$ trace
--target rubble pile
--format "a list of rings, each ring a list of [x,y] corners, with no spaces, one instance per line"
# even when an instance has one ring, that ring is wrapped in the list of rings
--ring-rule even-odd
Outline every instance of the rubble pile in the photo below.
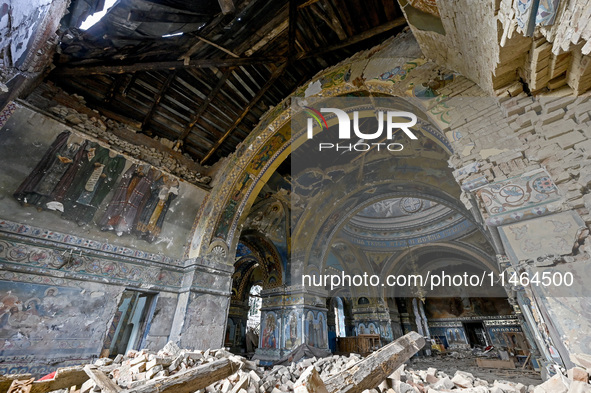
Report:
[[[490,393],[578,393],[591,391],[588,372],[582,368],[570,369],[567,377],[559,373],[547,381],[537,386],[502,380],[489,381],[476,377],[472,373],[459,370],[449,374],[430,366],[425,370],[414,370],[407,367],[407,361],[425,345],[424,337],[415,332],[411,332],[364,357],[354,354],[346,356],[335,355],[322,358],[311,357],[287,364],[264,368],[259,366],[258,361],[251,361],[222,349],[200,351],[181,349],[171,341],[159,352],[145,350],[128,352],[125,356],[119,355],[114,359],[100,358],[93,364],[58,370],[52,380],[28,381],[14,381],[14,383],[30,383],[34,391],[61,393],[88,393],[92,392],[115,393],[278,393],[286,392],[305,393],[434,393],[445,392]]]
[[[135,132],[137,131],[125,125],[103,117],[101,119],[79,112],[74,109],[61,105],[57,105],[49,108],[49,112],[60,118],[86,134],[101,140],[107,142],[112,149],[126,154],[151,164],[192,183],[208,184],[212,179],[189,169],[173,156],[165,153],[157,149],[131,143],[120,138],[109,130],[125,128],[128,133],[130,131]],[[177,150],[174,142],[163,139],[159,142],[170,148]],[[191,156],[185,155],[188,160],[192,160]]]
[[[310,358],[285,366],[276,366],[266,369],[259,367],[257,361],[251,361],[232,354],[224,349],[200,351],[181,350],[174,343],[169,343],[165,348],[157,353],[145,350],[128,352],[125,356],[119,355],[114,359],[102,358],[97,360],[94,365],[111,379],[120,388],[132,391],[150,381],[161,380],[222,359],[228,359],[239,364],[239,369],[228,377],[217,381],[202,389],[195,390],[195,393],[276,393],[297,391],[300,377],[309,367],[314,367],[322,380],[326,380],[358,363],[363,358],[356,354],[345,356],[336,355],[320,359]],[[478,378],[468,372],[457,370],[453,376],[431,367],[426,370],[418,370],[406,369],[404,364],[374,389],[364,390],[363,393],[432,393],[445,392],[498,393],[522,393],[587,392],[591,391],[587,372],[580,368],[569,371],[569,378],[557,375],[540,385],[536,386],[499,380],[491,382]],[[80,393],[95,392],[105,392],[91,378],[80,388]]]
[[[173,343],[168,343],[164,348],[156,353],[148,350],[130,351],[124,356],[119,354],[115,359],[103,358],[98,359],[94,364],[102,372],[112,379],[115,384],[124,389],[134,389],[151,380],[158,380],[181,373],[199,366],[206,365],[223,358],[229,359],[240,364],[238,371],[226,378],[218,381],[201,390],[195,391],[199,393],[230,393],[236,393],[293,392],[295,383],[305,369],[313,365],[324,379],[334,375],[358,362],[362,356],[355,354],[348,356],[333,356],[321,359],[313,358],[304,359],[298,363],[293,363],[289,366],[276,366],[267,370],[258,366],[258,361],[251,361],[222,349],[199,351],[180,349]],[[102,391],[91,379],[81,393]]]

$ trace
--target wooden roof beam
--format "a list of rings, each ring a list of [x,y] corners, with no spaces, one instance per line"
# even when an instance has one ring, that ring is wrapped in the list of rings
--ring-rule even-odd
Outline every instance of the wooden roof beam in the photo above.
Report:
[[[280,24],[268,33],[261,39],[255,43],[252,47],[244,52],[245,56],[250,56],[260,49],[273,40],[279,35],[285,31],[288,27],[288,20],[285,20]]]
[[[321,0],[309,0],[299,5],[298,6],[299,9],[301,9],[311,5]]]
[[[282,57],[269,57],[257,58],[252,57],[248,58],[233,58],[199,59],[195,59],[187,61],[142,62],[125,65],[104,65],[68,67],[59,67],[54,70],[56,75],[64,76],[81,75],[104,74],[111,74],[134,73],[140,71],[170,70],[179,69],[204,68],[218,68],[257,64],[277,64],[286,60]]]
[[[324,8],[328,16],[329,20],[327,23],[337,34],[340,40],[344,40],[348,38],[348,34],[345,31],[342,24],[333,7],[330,1],[324,1],[324,7],[322,7],[318,4],[311,9],[318,8]]]
[[[200,46],[201,42],[208,44],[218,49],[235,58],[239,58],[239,56],[231,51],[205,38],[199,36],[195,36],[199,41],[192,46],[186,53],[179,58],[179,60],[190,61],[190,58],[196,51]]]
[[[296,40],[297,18],[298,11],[297,4],[297,0],[289,0],[289,7],[288,40],[288,62],[292,62],[296,56]]]
[[[214,145],[209,151],[205,157],[200,161],[202,166],[214,153],[231,134],[238,126],[251,109],[252,109],[263,96],[267,91],[274,84],[275,80],[281,76],[288,63],[285,62],[275,70],[263,87],[258,91],[256,96],[252,98],[252,99],[249,103],[244,109],[241,114],[228,129],[225,133]]]
[[[153,102],[152,102],[149,110],[144,118],[142,122],[141,129],[143,130],[150,120],[156,108],[159,104],[163,96],[173,82],[176,76],[176,69],[170,73],[160,89],[154,98]]]
[[[223,74],[216,85],[211,91],[208,95],[206,99],[199,107],[197,111],[192,118],[185,128],[179,139],[183,141],[185,140],[196,123],[197,123],[201,116],[211,103],[218,94],[220,90],[225,84],[231,72],[228,68]]]
[[[329,52],[347,47],[348,46],[355,44],[398,27],[405,25],[407,22],[404,17],[400,17],[393,20],[359,34],[353,36],[339,43],[307,52],[298,56],[298,60],[312,57],[316,57]]]
[[[341,41],[347,39],[348,37],[337,18],[335,19],[336,15],[325,15],[323,8],[317,3],[309,7],[309,9],[330,27],[337,35]]]
[[[106,103],[110,103],[114,96],[118,91],[124,83],[126,78],[125,75],[118,75],[114,80],[105,96],[103,101]]]

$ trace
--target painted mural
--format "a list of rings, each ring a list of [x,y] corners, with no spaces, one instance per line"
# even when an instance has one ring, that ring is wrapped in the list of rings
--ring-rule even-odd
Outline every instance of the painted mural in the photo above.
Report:
[[[301,340],[302,334],[301,330],[302,322],[302,315],[297,310],[293,310],[286,316],[284,326],[284,348],[291,349],[296,347],[301,344]]]
[[[513,326],[489,326],[487,330],[490,337],[492,341],[493,345],[503,347],[517,347],[524,344],[521,341],[523,340],[523,335],[521,327],[518,324]]]
[[[377,78],[377,80],[382,81],[388,81],[394,83],[396,83],[406,79],[407,75],[415,68],[425,63],[424,59],[415,59],[417,60],[406,62],[405,64],[397,66],[381,74]]]
[[[153,283],[157,285],[181,288],[183,274],[177,270],[169,269],[161,265],[130,263],[126,261],[119,261],[107,258],[69,253],[67,251],[59,252],[48,247],[26,245],[22,243],[0,239],[0,260],[20,265],[26,265],[30,268],[37,268],[58,269],[71,272],[80,276],[107,278],[113,280],[121,280],[128,284],[133,283]],[[88,246],[89,244],[71,236],[69,240],[78,240],[73,244]],[[14,224],[23,229],[20,233],[28,233],[25,226]],[[0,229],[5,229],[5,221],[0,220]],[[121,255],[128,256],[125,252],[116,252]],[[56,233],[47,230],[52,236]],[[44,239],[55,240],[48,236]],[[105,251],[111,251],[107,248],[101,249]]]
[[[306,344],[314,347],[323,348],[328,348],[328,342],[326,318],[323,312],[317,311],[319,312],[308,311],[305,321],[304,326],[305,335],[306,339]]]
[[[358,326],[358,335],[362,335],[371,334],[373,335],[381,333],[379,329],[374,322],[371,322],[367,323],[360,323]]]
[[[468,343],[464,329],[461,325],[461,323],[451,322],[451,326],[429,326],[430,333],[432,338],[436,339],[446,348],[463,347],[469,344]]]
[[[287,219],[289,212],[287,212],[281,202],[273,198],[269,198],[254,206],[243,228],[243,232],[252,230],[265,234],[265,238],[271,243],[274,248],[270,254],[279,254],[281,261],[282,270],[286,269],[288,257],[287,248],[288,248],[287,229]],[[267,245],[265,248],[269,249],[271,245]],[[243,242],[243,246],[249,246]]]
[[[102,310],[103,314],[112,313],[109,302],[115,307],[114,301],[117,297],[115,293],[106,293],[98,287],[94,290],[69,287],[0,281],[0,373],[4,374],[15,371],[9,368],[16,367],[21,372],[41,373],[46,369],[34,362],[35,357],[51,353],[53,358],[74,358],[79,359],[95,355],[100,350],[106,329],[106,324],[95,326],[97,320],[108,319],[108,315],[97,315],[95,310]],[[27,361],[23,364],[22,353],[28,353]]]
[[[445,333],[446,338],[449,345],[465,344],[469,343],[468,342],[466,338],[465,332],[463,328],[455,327],[453,328],[446,328]]]
[[[278,348],[279,334],[279,327],[278,320],[277,316],[275,312],[266,312],[262,317],[263,325],[261,331],[261,348],[268,349],[274,349]]]
[[[179,193],[179,184],[178,180],[146,165],[131,164],[127,170],[123,172],[129,164],[124,157],[94,142],[90,142],[72,134],[68,130],[59,134],[34,168],[12,195],[24,206],[34,206],[38,209],[54,211],[60,214],[62,218],[75,222],[80,226],[95,223],[104,231],[113,230],[118,236],[132,234],[151,243],[155,241],[160,234],[164,220],[172,202]],[[103,202],[107,202],[105,214],[97,213]],[[105,199],[114,188],[115,192],[108,203]]]

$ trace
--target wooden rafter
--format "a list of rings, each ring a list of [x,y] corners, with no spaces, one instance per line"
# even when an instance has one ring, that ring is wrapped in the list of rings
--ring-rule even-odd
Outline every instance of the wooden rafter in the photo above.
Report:
[[[239,58],[239,56],[231,51],[203,37],[197,36],[196,38],[200,41],[196,43],[182,56],[178,59],[185,61],[189,61],[191,56],[200,46],[201,42],[208,44],[226,53],[235,58]]]
[[[333,22],[328,15],[326,15],[322,7],[317,3],[308,8],[314,14],[323,21],[334,31],[336,32],[340,40],[344,40],[348,38],[346,34],[340,25]]]
[[[244,52],[245,56],[250,56],[260,49],[273,40],[282,33],[288,28],[288,20],[285,20],[280,24],[268,33],[261,39],[256,42],[252,47]]]
[[[114,74],[131,73],[143,71],[170,70],[188,68],[218,68],[257,64],[277,64],[286,60],[282,57],[271,57],[257,58],[252,57],[248,58],[239,58],[223,59],[219,58],[215,59],[195,59],[187,61],[170,61],[137,63],[125,65],[107,65],[68,67],[62,67],[55,70],[56,75],[64,76],[79,75],[108,74]]]
[[[323,8],[326,12],[328,16],[329,21],[327,23],[337,34],[340,40],[344,40],[348,38],[348,36],[343,27],[341,22],[334,9],[330,1],[323,1],[324,7],[322,7],[317,3],[315,8]]]
[[[206,162],[239,125],[244,118],[249,112],[258,102],[261,99],[268,89],[272,87],[276,79],[280,77],[287,65],[287,61],[277,68],[270,77],[262,88],[261,88],[244,109],[241,114],[228,129],[220,139],[218,140],[201,161],[202,166]]]
[[[169,74],[167,78],[158,92],[155,96],[153,101],[147,113],[142,122],[142,131],[150,120],[156,108],[159,104],[163,96],[173,82],[176,76],[176,69]]]
[[[296,55],[296,39],[297,17],[298,11],[297,4],[297,0],[289,0],[289,8],[288,41],[288,61],[291,62],[295,59]]]
[[[223,74],[216,85],[211,91],[208,95],[206,99],[199,107],[199,108],[183,131],[179,139],[183,141],[187,138],[191,130],[198,121],[207,108],[218,94],[220,90],[225,84],[231,72],[228,68]]]
[[[321,0],[309,0],[299,5],[298,6],[299,10],[300,9],[304,8],[319,1]]]
[[[135,74],[131,74],[131,77],[126,78],[125,86],[121,94],[124,97],[126,97],[129,92],[132,88],[137,78],[137,74],[133,73]]]
[[[218,25],[223,21],[226,16],[224,13],[220,13],[214,17],[207,25],[200,29],[199,33],[200,37],[204,37],[208,36],[211,32],[215,30]],[[186,58],[189,58],[199,49],[202,44],[201,39],[200,42],[196,42],[189,50],[179,57],[180,61]],[[239,2],[238,7],[234,12],[239,14],[244,11],[247,6],[251,3],[247,2]]]
[[[126,75],[118,75],[113,82],[109,88],[108,92],[105,94],[104,101],[106,103],[110,103],[114,96],[124,83],[126,79]]]
[[[313,50],[307,53],[304,53],[298,56],[298,60],[301,59],[319,56],[323,54],[349,46],[370,38],[393,29],[397,27],[405,25],[407,23],[405,17],[401,17],[396,19],[374,28],[348,38],[348,39],[339,43],[325,47],[319,48],[317,50]]]

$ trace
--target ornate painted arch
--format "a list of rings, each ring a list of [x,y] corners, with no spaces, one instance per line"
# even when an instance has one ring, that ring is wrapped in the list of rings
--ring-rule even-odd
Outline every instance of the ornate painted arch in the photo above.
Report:
[[[190,258],[207,255],[209,245],[214,238],[222,239],[227,243],[231,256],[239,241],[236,232],[240,221],[249,210],[256,196],[273,172],[290,153],[291,143],[290,121],[292,116],[289,97],[266,114],[258,125],[219,171],[226,176],[220,176],[211,193],[202,206],[194,225],[192,239],[186,255]],[[446,132],[449,121],[449,109],[446,102],[447,97],[437,94],[422,95],[421,90],[415,89],[436,76],[446,72],[437,65],[422,58],[389,57],[387,62],[380,56],[381,50],[386,50],[390,53],[396,53],[396,40],[385,43],[372,51],[364,52],[318,75],[308,84],[297,90],[293,96],[306,98],[311,104],[320,102],[327,97],[333,97],[362,92],[370,94],[380,94],[395,97],[405,97],[424,112],[430,123],[436,125],[442,132]],[[450,79],[450,84],[476,85],[464,78],[459,77]],[[310,95],[309,87],[320,85],[320,90]],[[372,78],[364,79],[371,74]]]

